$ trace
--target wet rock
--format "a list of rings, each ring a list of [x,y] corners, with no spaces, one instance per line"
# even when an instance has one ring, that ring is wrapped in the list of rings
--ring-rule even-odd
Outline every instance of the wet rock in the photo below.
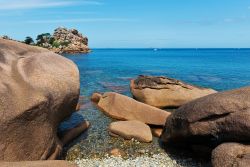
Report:
[[[165,77],[142,76],[140,76],[136,79],[131,81],[130,86],[131,92],[133,95],[135,99],[144,103],[157,107],[161,108],[174,107],[178,107],[188,102],[201,97],[214,93],[216,93],[216,91],[212,89],[208,89],[195,86],[185,83],[181,81]]]
[[[111,132],[110,130],[109,132],[108,132],[110,136],[114,137],[118,137],[120,136],[116,134]]]
[[[1,78],[0,83],[0,155],[0,161],[13,161],[36,160],[41,160],[57,158],[60,154],[62,149],[62,145],[57,135],[57,127],[63,120],[71,115],[75,111],[79,95],[79,73],[76,65],[71,61],[61,56],[42,48],[30,46],[20,43],[12,41],[0,39],[0,74]]]
[[[144,142],[151,142],[152,140],[152,134],[149,126],[139,121],[132,120],[134,121],[124,121],[114,122],[110,124],[109,128],[108,128],[111,133],[118,135],[124,138],[125,139],[129,139],[129,140],[133,138],[139,141]]]
[[[224,143],[215,148],[212,153],[212,163],[213,167],[246,167],[250,165],[250,145],[246,145],[238,143]]]
[[[82,104],[78,103],[77,102],[76,111],[80,111],[81,107],[81,105]]]
[[[166,121],[166,119],[170,114],[170,113],[148,105],[137,101],[129,97],[120,94],[109,92],[108,93],[104,93],[101,98],[97,105],[105,114],[113,118],[120,120],[137,120],[143,122],[147,124],[158,125],[164,125]]]
[[[171,141],[175,142],[188,141],[195,143],[210,143],[215,146],[223,142],[246,142],[250,141],[250,87],[247,87],[239,89],[213,94],[193,101],[189,103],[182,106],[178,109],[167,119],[165,128],[162,137],[163,141]]]
[[[88,121],[83,121],[83,122],[79,124],[75,127],[65,132],[62,132],[61,141],[63,145],[70,144],[68,143],[77,137],[83,132],[89,128],[90,124]]]
[[[100,93],[93,93],[92,98],[91,96],[91,101],[97,103],[98,103],[102,96]]]
[[[0,166],[3,167],[75,167],[77,166],[66,161],[56,160],[58,161],[54,160],[53,161],[49,160],[51,161],[30,161],[14,162],[0,162]]]

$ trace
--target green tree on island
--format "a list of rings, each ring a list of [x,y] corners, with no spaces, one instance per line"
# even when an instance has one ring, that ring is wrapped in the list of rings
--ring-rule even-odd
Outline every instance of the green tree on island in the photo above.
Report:
[[[39,45],[39,46],[45,43],[49,43],[49,42],[51,38],[51,34],[49,33],[42,33],[44,34],[39,34],[36,39],[37,41],[37,45]]]
[[[33,37],[27,36],[25,40],[24,39],[24,43],[29,45],[34,44],[34,40],[31,38]]]

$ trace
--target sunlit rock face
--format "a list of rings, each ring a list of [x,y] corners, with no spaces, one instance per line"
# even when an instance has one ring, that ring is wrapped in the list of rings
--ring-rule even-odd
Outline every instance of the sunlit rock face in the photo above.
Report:
[[[171,141],[176,143],[181,142],[187,141],[192,143],[209,144],[209,143],[215,146],[221,143],[226,142],[250,142],[250,87],[246,87],[239,89],[223,92],[212,94],[198,99],[188,103],[182,106],[178,109],[167,119],[164,131],[162,135],[162,139],[166,142],[170,142]]]
[[[201,97],[211,94],[216,93],[216,91],[212,89],[205,88],[199,87],[189,84],[183,82],[178,80],[166,77],[148,76],[140,76],[134,80],[131,80],[130,86],[131,92],[135,99],[144,103],[157,107],[161,108],[165,108],[178,107],[186,103]]]
[[[35,47],[8,40],[0,39],[0,135],[0,161],[42,160],[49,159],[55,159],[60,151],[62,146],[60,141],[57,136],[57,128],[60,122],[72,114],[76,107],[79,96],[79,74],[78,69],[73,62],[61,56],[40,47]]]
[[[88,39],[87,37],[82,35],[78,30],[74,29],[68,29],[60,27],[54,30],[54,32],[53,37],[55,41],[59,46],[55,48],[54,46],[54,50],[57,52],[66,53],[85,53],[89,52],[88,43]]]

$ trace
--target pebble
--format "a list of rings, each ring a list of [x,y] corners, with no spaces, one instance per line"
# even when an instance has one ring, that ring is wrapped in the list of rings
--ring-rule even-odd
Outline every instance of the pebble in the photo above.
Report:
[[[110,149],[109,154],[115,157],[122,157],[120,156],[125,155],[125,153],[121,150],[117,148],[115,148],[111,150]]]
[[[156,154],[151,157],[145,156],[141,156],[134,159],[130,158],[131,159],[124,159],[120,157],[116,157],[112,156],[102,159],[79,159],[75,160],[75,162],[78,166],[79,167],[87,167],[85,166],[92,167],[118,167],[116,166],[123,167],[186,167],[197,166],[197,164],[193,163],[193,161],[189,159],[185,159],[176,161],[171,158],[166,154]]]

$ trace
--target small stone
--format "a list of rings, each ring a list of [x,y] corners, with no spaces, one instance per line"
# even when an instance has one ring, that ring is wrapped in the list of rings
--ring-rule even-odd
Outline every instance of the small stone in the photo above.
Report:
[[[163,128],[152,128],[151,130],[153,135],[156,137],[160,137],[163,131]]]
[[[113,148],[115,149],[110,150],[109,154],[113,156],[118,157],[125,155],[125,153],[121,150],[117,148]]]
[[[97,103],[98,103],[102,96],[100,93],[93,93],[92,98],[91,96],[91,101]]]
[[[76,107],[76,111],[80,111],[81,107],[80,103],[78,103]]]
[[[145,154],[147,152],[143,149],[138,151],[140,154]]]

